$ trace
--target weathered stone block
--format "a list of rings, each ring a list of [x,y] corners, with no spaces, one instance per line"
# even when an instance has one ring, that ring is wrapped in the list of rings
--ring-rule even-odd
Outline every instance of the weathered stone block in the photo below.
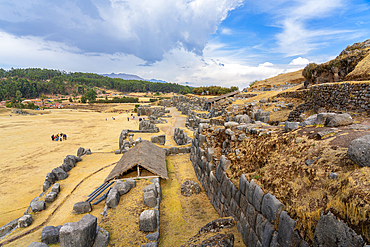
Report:
[[[240,179],[239,182],[239,188],[240,192],[244,195],[246,195],[246,188],[249,188],[249,182],[245,176],[245,174],[242,174]]]
[[[25,215],[24,215],[18,219],[18,227],[21,228],[27,227],[32,224],[32,216],[28,214],[27,214]]]
[[[348,148],[347,154],[348,156],[353,162],[362,167],[369,167],[370,165],[370,135],[366,135],[351,141],[351,142]]]
[[[264,194],[262,190],[259,185],[256,185],[253,196],[253,205],[257,211],[261,212],[261,207],[262,201]]]
[[[312,242],[314,247],[325,246],[344,246],[359,247],[364,245],[364,241],[361,236],[358,235],[350,228],[344,222],[337,220],[335,216],[330,212],[325,215],[321,215],[320,220],[318,221]]]
[[[118,180],[114,186],[113,188],[117,190],[120,196],[125,194],[129,192],[131,188],[131,184],[130,183],[126,181],[124,182],[120,180]]]
[[[49,181],[44,181],[43,186],[43,192],[47,191],[50,187],[51,185]]]
[[[106,201],[106,205],[110,208],[116,208],[118,205],[120,200],[120,196],[118,190],[114,188],[112,189],[111,189],[107,197]]]
[[[76,214],[81,214],[89,212],[93,211],[92,210],[91,203],[86,201],[81,201],[83,202],[78,202],[74,204],[73,208],[73,212],[71,213]]]
[[[177,147],[171,147],[170,149],[170,153],[173,154],[178,154],[179,152],[179,148]]]
[[[286,211],[282,211],[280,215],[279,221],[278,242],[281,246],[282,247],[299,247],[301,241],[300,237],[296,231],[294,231],[295,225],[296,224],[294,220],[290,218]]]
[[[273,236],[274,231],[274,227],[271,223],[267,221],[265,226],[262,238],[262,247],[269,247]]]
[[[154,192],[151,190],[149,191],[144,193],[143,197],[144,203],[147,206],[151,207],[155,207],[157,204],[157,199]]]
[[[48,247],[48,245],[44,243],[37,242],[33,242],[29,245],[27,246],[30,247]]]
[[[55,199],[57,195],[57,193],[53,192],[48,193],[45,197],[45,202],[52,203]]]
[[[102,228],[98,227],[97,226],[97,231],[94,243],[95,244],[91,247],[107,247],[109,243],[109,232]]]
[[[59,238],[61,247],[68,247],[72,246],[77,247],[81,247],[92,246],[94,243],[97,232],[96,233],[97,223],[97,218],[89,214],[88,214],[83,217],[77,222],[65,223],[60,230]]]
[[[256,210],[255,209],[252,204],[248,204],[247,210],[246,213],[246,217],[250,226],[251,226],[253,230],[255,230],[257,214],[258,214]]]
[[[37,201],[32,201],[30,205],[33,212],[37,212],[42,211],[45,209],[45,202],[41,200]]]
[[[59,233],[62,226],[61,225],[59,226],[55,226],[57,227],[51,226],[47,226],[43,227],[42,231],[41,240],[44,243],[49,245],[50,244],[54,244],[59,242]]]
[[[63,180],[67,178],[68,176],[68,175],[62,168],[58,167],[56,169],[55,167],[52,171],[52,172],[55,176],[57,179],[58,180]]]
[[[141,231],[148,232],[152,232],[157,230],[157,218],[154,210],[145,210],[140,214],[139,221],[139,227]]]
[[[56,183],[52,186],[51,191],[52,192],[53,192],[57,194],[60,192],[60,184],[59,183]]]
[[[254,192],[256,185],[254,179],[252,179],[249,184],[247,193],[246,197],[247,195],[248,202],[252,204],[253,202],[253,198]]]
[[[262,214],[272,223],[274,223],[276,219],[277,214],[278,214],[283,210],[284,206],[277,198],[269,193],[268,193],[263,197],[262,204]]]

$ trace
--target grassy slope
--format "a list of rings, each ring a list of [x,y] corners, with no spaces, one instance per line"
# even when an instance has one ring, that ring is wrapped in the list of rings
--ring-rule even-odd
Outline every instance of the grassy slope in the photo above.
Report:
[[[286,82],[295,84],[299,84],[306,79],[302,76],[302,70],[298,71],[288,73],[280,74],[274,77],[273,77],[263,80],[257,82],[252,85],[251,88],[259,89],[263,87],[268,88],[275,86],[284,85]]]

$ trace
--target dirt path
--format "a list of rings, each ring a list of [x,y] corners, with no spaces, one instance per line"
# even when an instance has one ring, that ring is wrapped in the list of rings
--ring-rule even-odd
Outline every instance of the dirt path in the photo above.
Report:
[[[193,169],[190,159],[190,154],[183,155],[175,155],[167,157],[167,167],[169,180],[162,180],[161,183],[163,195],[160,211],[161,215],[160,222],[161,229],[160,238],[160,246],[179,246],[183,244],[198,232],[201,227],[214,220],[220,217],[208,199],[203,189],[200,194],[189,197],[182,196],[180,192],[181,184],[187,180],[192,180],[200,184]],[[170,108],[175,120],[170,128],[166,131],[166,139],[173,138],[173,132],[175,127],[184,127],[186,119],[186,115],[183,115],[174,108]],[[237,231],[235,226],[233,233],[235,237],[235,246],[244,246],[241,236]]]

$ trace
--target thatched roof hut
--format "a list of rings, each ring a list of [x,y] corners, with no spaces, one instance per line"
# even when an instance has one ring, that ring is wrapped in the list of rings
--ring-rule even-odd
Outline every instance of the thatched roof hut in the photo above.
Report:
[[[105,180],[105,181],[109,181],[113,179],[117,179],[121,177],[134,169],[138,166],[140,166],[136,169],[143,168],[153,174],[158,176],[164,179],[168,179],[167,171],[166,166],[166,157],[165,150],[148,141],[142,141],[135,146],[131,149],[124,153],[121,158]]]

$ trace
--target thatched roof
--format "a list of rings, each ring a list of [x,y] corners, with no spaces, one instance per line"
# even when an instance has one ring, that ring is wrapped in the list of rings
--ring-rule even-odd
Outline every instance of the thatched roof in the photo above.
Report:
[[[208,99],[207,101],[208,103],[212,103],[225,98],[233,96],[240,93],[238,90],[236,91],[225,94],[212,98]]]
[[[121,158],[105,180],[105,181],[109,181],[116,178],[120,177],[126,172],[137,165],[148,170],[164,179],[168,179],[167,171],[166,166],[166,157],[165,150],[148,141],[142,141],[135,146],[131,149],[124,153]]]

